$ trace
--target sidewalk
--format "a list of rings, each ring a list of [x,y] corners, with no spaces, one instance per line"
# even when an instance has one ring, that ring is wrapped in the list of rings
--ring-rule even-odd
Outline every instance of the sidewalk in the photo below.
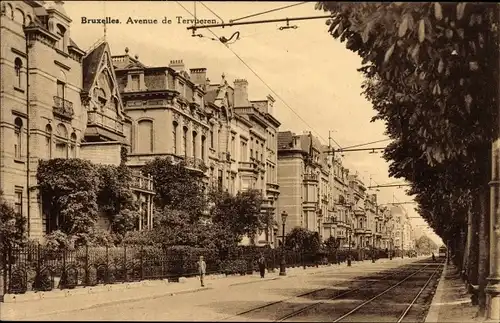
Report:
[[[0,303],[0,320],[36,319],[39,315],[53,314],[80,310],[110,305],[120,303],[124,303],[188,293],[201,292],[207,290],[224,288],[228,287],[307,275],[311,275],[329,272],[347,271],[351,268],[368,267],[379,264],[391,262],[387,259],[380,259],[373,265],[371,261],[353,262],[350,268],[345,263],[338,265],[330,265],[315,267],[309,267],[305,270],[301,267],[287,268],[287,276],[279,276],[279,269],[272,273],[267,273],[265,279],[261,279],[257,274],[242,276],[230,276],[226,277],[222,275],[206,276],[205,288],[201,288],[197,277],[188,278],[178,283],[169,283],[165,280],[147,281],[135,283],[116,284],[91,288],[79,288],[72,290],[59,290],[43,293],[31,293],[31,301],[29,295],[23,295],[16,300],[11,298],[10,302]],[[407,263],[419,260],[419,258],[392,260],[395,265]]]
[[[461,279],[459,274],[455,266],[451,264],[449,265],[445,265],[429,310],[426,318],[425,323],[444,322],[465,322],[477,322],[481,321],[475,319],[478,308],[471,303],[471,295],[468,293],[464,283]]]

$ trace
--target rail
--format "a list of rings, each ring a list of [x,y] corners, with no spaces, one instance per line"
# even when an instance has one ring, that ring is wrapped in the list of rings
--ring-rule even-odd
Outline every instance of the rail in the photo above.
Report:
[[[73,118],[74,114],[73,103],[63,98],[58,96],[54,96],[53,99],[54,100],[53,113],[59,116],[64,118],[69,119]]]
[[[87,114],[88,117],[87,124],[92,125],[97,125],[119,133],[123,133],[124,129],[124,126],[122,122],[97,111],[88,111]]]

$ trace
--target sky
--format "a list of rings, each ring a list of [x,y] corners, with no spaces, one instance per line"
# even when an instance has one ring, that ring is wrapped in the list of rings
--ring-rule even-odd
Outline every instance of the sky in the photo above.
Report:
[[[294,28],[279,30],[286,22],[259,24],[209,29],[218,36],[229,38],[238,30],[240,38],[227,47],[219,42],[212,40],[216,36],[206,29],[198,29],[196,33],[204,37],[193,37],[192,32],[186,29],[192,24],[178,23],[178,15],[184,19],[192,19],[195,7],[195,1],[65,1],[64,8],[72,20],[70,35],[80,48],[87,50],[104,36],[104,26],[100,24],[82,24],[82,16],[90,19],[110,17],[121,20],[121,24],[106,24],[106,37],[113,55],[123,55],[127,46],[131,55],[138,55],[141,62],[149,66],[167,66],[171,60],[183,59],[187,69],[205,67],[212,82],[219,82],[223,73],[230,84],[236,79],[245,78],[249,83],[249,98],[253,100],[264,99],[269,93],[276,99],[274,115],[282,124],[279,131],[289,130],[296,133],[311,131],[327,145],[329,133],[335,142],[330,143],[336,148],[349,146],[387,139],[384,134],[385,126],[380,122],[370,123],[375,113],[370,104],[361,94],[362,75],[357,70],[361,65],[361,58],[345,48],[344,44],[329,35],[325,19],[319,19],[289,22]],[[198,19],[214,19],[219,23],[294,4],[290,2],[226,2],[196,1],[196,15]],[[381,152],[373,154],[364,152],[344,152],[343,163],[353,173],[358,173],[367,185],[380,185],[404,182],[388,176],[388,163],[381,157]],[[314,9],[314,1],[246,19],[247,21],[293,17],[317,16],[327,14]],[[414,200],[404,192],[408,187],[397,187],[381,188],[377,192],[379,203],[410,202]],[[425,222],[414,210],[416,204],[404,204],[418,235],[427,230]],[[126,24],[129,17],[133,19],[157,19],[159,24]],[[365,147],[384,148],[388,141]],[[440,244],[441,240],[430,231],[427,235]],[[164,18],[171,19],[171,24],[160,24]]]

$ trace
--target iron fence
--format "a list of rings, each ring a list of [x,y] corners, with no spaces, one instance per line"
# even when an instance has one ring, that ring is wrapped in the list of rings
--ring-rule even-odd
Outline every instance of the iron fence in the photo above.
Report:
[[[175,281],[180,277],[196,276],[198,272],[197,262],[202,254],[207,265],[207,274],[246,275],[258,270],[258,260],[261,254],[265,257],[266,267],[270,272],[278,269],[284,256],[287,267],[316,266],[320,264],[335,264],[346,262],[350,252],[352,261],[367,259],[362,250],[349,250],[337,249],[329,252],[309,253],[298,250],[289,250],[265,248],[235,248],[218,252],[207,249],[180,249],[167,246],[141,246],[127,245],[116,247],[93,247],[85,246],[70,250],[53,251],[39,244],[18,248],[10,248],[1,258],[3,294],[22,294],[28,291],[49,291],[55,289],[67,289],[113,283],[160,279]],[[380,251],[375,257],[388,257]]]

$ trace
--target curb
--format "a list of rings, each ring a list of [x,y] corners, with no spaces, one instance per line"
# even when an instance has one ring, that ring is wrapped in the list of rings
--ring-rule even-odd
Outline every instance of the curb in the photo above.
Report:
[[[266,278],[258,280],[246,282],[242,282],[238,283],[229,284],[229,287],[243,285],[258,283],[263,282],[277,280],[282,278],[279,277],[276,277],[272,278]]]
[[[440,303],[444,293],[444,289],[443,287],[448,266],[446,262],[445,262],[441,276],[440,276],[438,285],[436,289],[436,292],[432,299],[430,307],[425,319],[424,323],[436,323],[440,321],[438,321],[440,309],[436,304]]]
[[[175,292],[167,292],[150,296],[144,296],[119,300],[115,300],[111,301],[87,306],[76,309],[70,309],[48,312],[34,316],[27,316],[10,319],[15,320],[35,318],[39,318],[40,316],[55,315],[65,313],[74,312],[82,310],[86,310],[115,305],[120,304],[130,303],[145,300],[150,300],[159,298],[167,296],[174,296],[184,294],[194,293],[214,289],[211,287],[201,287],[203,288],[198,288],[182,290]]]

